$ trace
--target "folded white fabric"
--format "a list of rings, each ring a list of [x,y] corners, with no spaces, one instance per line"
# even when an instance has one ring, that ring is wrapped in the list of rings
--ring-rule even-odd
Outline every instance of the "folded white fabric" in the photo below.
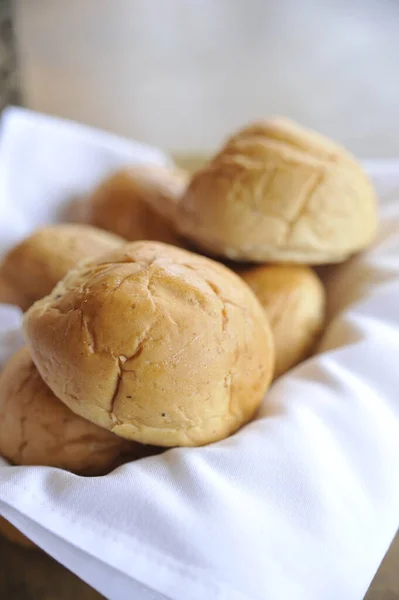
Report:
[[[84,126],[18,108],[10,107],[4,111],[1,121],[0,156],[0,253],[10,244],[15,242],[34,228],[44,223],[58,220],[71,200],[79,198],[90,190],[104,177],[117,168],[136,163],[171,164],[171,160],[160,150]]]
[[[295,599],[302,600],[356,600],[362,598],[399,525],[399,162],[368,164],[381,198],[382,229],[373,249],[341,266],[325,270],[329,296],[329,324],[319,354],[280,379],[268,394],[257,420],[229,439],[205,448],[174,449],[121,467],[105,477],[83,478],[53,468],[0,466],[0,511],[38,544],[110,599],[235,600]],[[0,237],[10,241],[35,224],[50,213],[33,210],[32,201],[57,206],[71,191],[80,193],[103,172],[120,162],[120,149],[115,141],[107,148],[107,138],[93,137],[91,145],[83,141],[78,127],[14,112],[8,115],[8,141],[1,140],[1,184],[4,195],[0,212]],[[79,159],[63,160],[63,144],[67,136]],[[56,149],[43,160],[42,147]],[[149,160],[163,157],[147,149]],[[44,170],[39,177],[35,170],[39,163]],[[96,163],[100,146],[103,160]]]

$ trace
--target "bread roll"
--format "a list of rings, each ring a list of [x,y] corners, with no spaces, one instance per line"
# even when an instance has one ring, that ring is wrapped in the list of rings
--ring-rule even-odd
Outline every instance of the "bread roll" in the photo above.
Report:
[[[35,304],[26,314],[24,325],[25,335],[35,363],[43,378],[56,395],[78,414],[128,439],[161,446],[196,446],[222,439],[235,431],[252,417],[259,405],[270,382],[274,365],[274,351],[271,331],[263,309],[247,285],[229,269],[211,260],[177,248],[154,242],[134,242],[68,274],[51,295]]]
[[[203,168],[194,175],[182,200],[167,210],[181,233],[206,252],[237,261],[317,264],[339,262],[368,245],[375,236],[377,225],[377,206],[374,190],[363,170],[353,157],[337,144],[286,119],[277,118],[247,127],[230,139],[222,150]],[[159,204],[158,209],[161,213],[167,209]]]
[[[30,540],[8,521],[4,518],[0,516],[0,535],[5,537],[12,542],[29,549],[36,548],[36,545]]]
[[[308,356],[323,327],[325,314],[325,289],[317,276],[309,267],[299,266],[270,265],[252,268],[240,274],[255,293],[268,315],[274,339],[276,352],[276,360],[275,377],[279,376]]]
[[[0,291],[2,280],[8,287],[8,293],[15,304],[24,310],[28,308],[32,303],[50,293],[54,287],[64,276],[73,267],[81,260],[91,257],[96,257],[107,251],[119,246],[125,241],[116,236],[97,229],[88,225],[78,225],[66,224],[45,227],[36,231],[8,252],[0,266]]]
[[[41,378],[33,362],[27,349],[23,348],[9,360],[0,376],[0,455],[16,465],[43,465],[61,468],[82,475],[97,475],[106,473],[130,458],[137,458],[148,453],[148,449],[140,445],[128,442],[110,432],[87,421],[75,414],[54,395]]]
[[[103,229],[111,231],[130,241],[145,240],[155,240],[180,246],[182,241],[169,221],[155,212],[147,203],[147,199],[150,195],[156,204],[175,203],[182,195],[188,182],[188,174],[180,169],[170,169],[165,167],[141,165],[118,171],[109,177],[97,188],[89,199],[87,220],[92,224]]]
[[[30,304],[27,300],[26,297],[18,293],[8,281],[0,274],[0,304],[8,304],[18,306],[23,310],[29,308]]]

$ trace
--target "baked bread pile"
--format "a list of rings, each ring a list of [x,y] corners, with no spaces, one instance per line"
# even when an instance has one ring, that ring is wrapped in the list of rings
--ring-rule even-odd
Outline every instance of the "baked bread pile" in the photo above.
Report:
[[[177,446],[200,446],[226,438],[254,417],[272,381],[311,354],[323,328],[326,302],[325,289],[311,266],[342,261],[371,243],[377,228],[377,205],[373,188],[357,161],[340,146],[283,118],[253,124],[233,135],[206,165],[190,176],[183,170],[142,166],[118,171],[106,180],[85,200],[84,223],[48,226],[36,232],[8,252],[0,266],[0,302],[14,303],[26,312],[24,322],[25,347],[10,359],[0,376],[0,454],[16,465],[49,465],[83,475],[105,474],[122,463]]]

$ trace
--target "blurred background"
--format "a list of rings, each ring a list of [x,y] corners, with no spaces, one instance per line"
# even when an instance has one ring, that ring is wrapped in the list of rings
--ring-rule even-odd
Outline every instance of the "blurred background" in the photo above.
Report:
[[[36,110],[72,119],[160,146],[171,151],[181,159],[204,156],[217,147],[228,133],[250,120],[276,113],[288,115],[339,140],[360,157],[382,157],[399,156],[399,0],[0,0],[0,109],[10,103],[20,103]],[[47,556],[17,548],[0,539],[0,598],[23,600],[66,599],[91,600],[99,596]],[[367,596],[368,600],[399,600],[399,540],[395,541]]]
[[[394,0],[69,0],[14,0],[15,47],[19,61],[20,99],[31,108],[84,122],[158,145],[177,153],[204,152],[214,149],[231,130],[252,119],[275,113],[286,114],[341,141],[360,156],[399,155],[399,2]]]

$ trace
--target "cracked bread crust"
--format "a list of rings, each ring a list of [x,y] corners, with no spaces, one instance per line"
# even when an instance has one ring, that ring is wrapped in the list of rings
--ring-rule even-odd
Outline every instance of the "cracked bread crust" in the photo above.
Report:
[[[312,350],[323,328],[325,317],[326,296],[324,287],[315,272],[308,267],[296,265],[270,265],[251,268],[240,273],[244,280],[251,288],[264,308],[268,316],[274,338],[276,353],[276,366],[274,377],[276,378],[307,357]]]
[[[258,407],[270,382],[274,365],[274,351],[271,331],[262,307],[247,285],[234,273],[218,263],[184,250],[154,242],[133,242],[69,273],[50,296],[35,304],[26,314],[24,326],[26,339],[36,365],[46,383],[74,412],[128,439],[159,446],[196,446],[223,439],[250,419]]]
[[[363,170],[353,157],[337,144],[286,119],[277,118],[251,125],[231,137],[219,153],[201,170],[195,174],[176,212],[176,225],[181,233],[208,252],[237,261],[319,264],[341,261],[369,244],[375,235],[377,226],[377,204],[374,190]]]
[[[3,279],[13,293],[14,302],[24,310],[28,308],[34,302],[50,293],[55,286],[66,274],[69,270],[77,265],[83,259],[99,256],[103,253],[122,245],[124,240],[112,234],[87,225],[64,224],[44,227],[36,231],[9,251],[0,265],[0,281]]]
[[[141,165],[117,171],[100,184],[88,200],[87,207],[87,220],[93,225],[115,233],[130,241],[147,240],[160,241],[178,246],[184,245],[182,240],[168,219],[158,214],[148,205],[152,202],[165,206],[173,205],[179,201],[188,183],[188,174],[182,169]]]
[[[99,475],[107,473],[120,464],[134,458],[138,458],[148,453],[148,449],[137,444],[126,441],[82,418],[75,414],[57,398],[40,377],[27,349],[23,348],[10,359],[0,377],[0,454],[15,465],[42,465],[62,468],[77,474],[86,475]]]

